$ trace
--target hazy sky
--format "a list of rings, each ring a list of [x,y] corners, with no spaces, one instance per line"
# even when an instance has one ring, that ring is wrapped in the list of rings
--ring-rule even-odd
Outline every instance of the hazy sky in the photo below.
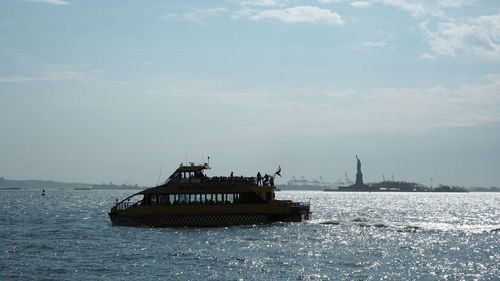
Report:
[[[0,0],[0,176],[13,179],[48,179],[64,181],[156,184],[162,166],[162,178],[166,177],[182,162],[211,157],[212,175],[272,173],[279,164],[283,169],[281,184],[292,177],[319,178],[333,182],[344,177],[345,171],[354,180],[356,153],[362,159],[365,181],[381,181],[383,176],[429,184],[451,184],[465,186],[500,186],[500,1],[460,0],[387,0],[353,1],[344,0],[290,1],[265,0],[249,1],[206,1]]]

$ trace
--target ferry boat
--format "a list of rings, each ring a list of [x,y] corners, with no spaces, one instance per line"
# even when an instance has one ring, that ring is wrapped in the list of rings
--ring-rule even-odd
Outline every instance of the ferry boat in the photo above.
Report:
[[[113,225],[128,226],[166,227],[173,226],[219,226],[270,223],[279,221],[288,222],[300,222],[311,219],[310,204],[275,199],[274,175],[261,178],[260,174],[256,177],[231,176],[227,177],[208,177],[204,174],[205,170],[210,169],[207,163],[200,165],[188,164],[190,165],[180,165],[172,175],[161,185],[147,189],[132,195],[119,202],[118,201],[108,214]]]

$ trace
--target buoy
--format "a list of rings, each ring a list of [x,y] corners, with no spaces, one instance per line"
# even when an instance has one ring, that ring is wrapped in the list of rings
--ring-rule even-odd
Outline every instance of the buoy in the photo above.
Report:
[[[42,192],[42,196],[45,196],[45,190],[43,188]]]

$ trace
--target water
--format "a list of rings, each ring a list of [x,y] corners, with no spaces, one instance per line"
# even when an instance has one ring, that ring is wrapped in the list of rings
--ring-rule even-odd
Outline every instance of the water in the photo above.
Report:
[[[74,191],[48,190],[43,198],[40,191],[0,191],[0,280],[7,280],[424,280],[500,280],[500,231],[496,230],[500,228],[500,193],[435,194],[409,193],[337,193],[289,191],[277,192],[277,198],[307,201],[310,197],[314,220],[304,223],[278,223],[267,225],[208,228],[145,228],[113,227],[106,214],[117,198],[123,198],[132,191]]]

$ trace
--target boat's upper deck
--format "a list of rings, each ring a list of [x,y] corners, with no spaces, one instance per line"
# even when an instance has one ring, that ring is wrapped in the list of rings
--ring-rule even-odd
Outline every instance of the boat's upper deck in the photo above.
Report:
[[[186,166],[180,165],[164,184],[144,190],[128,197],[115,205],[116,210],[127,210],[135,206],[181,206],[185,205],[202,206],[210,206],[214,205],[221,206],[253,205],[258,204],[281,204],[288,201],[276,201],[275,198],[274,176],[265,174],[263,178],[259,172],[256,177],[233,176],[233,172],[229,177],[216,176],[212,177],[206,176],[203,172],[210,167],[206,164],[202,165],[193,165]]]
[[[142,191],[146,193],[165,192],[169,193],[188,192],[196,193],[201,192],[261,192],[272,191],[274,187],[274,178],[271,176],[266,174],[264,177],[260,177],[260,173],[255,177],[233,176],[233,174],[227,177],[223,176],[218,176],[210,177],[204,174],[204,171],[210,168],[207,163],[200,165],[195,165],[191,162],[190,165],[180,165],[170,177],[161,185]]]

